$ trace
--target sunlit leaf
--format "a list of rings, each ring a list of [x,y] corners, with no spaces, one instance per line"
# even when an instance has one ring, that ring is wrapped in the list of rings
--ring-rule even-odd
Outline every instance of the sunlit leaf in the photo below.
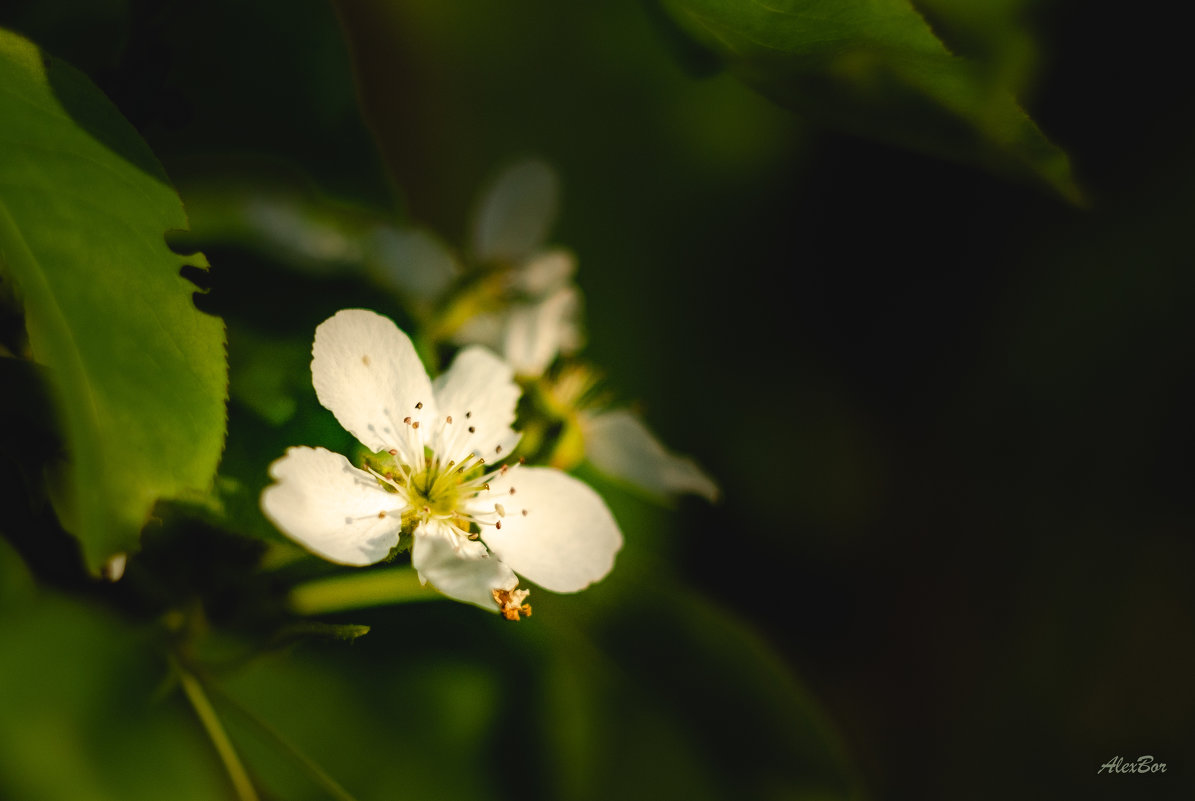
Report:
[[[96,570],[111,554],[134,549],[155,500],[207,491],[219,460],[225,428],[226,369],[223,322],[198,311],[191,300],[195,287],[179,274],[184,265],[206,266],[201,256],[181,257],[166,247],[166,232],[187,227],[181,203],[147,146],[100,92],[82,75],[15,34],[0,30],[0,222],[0,267],[15,283],[24,308],[32,358],[48,367],[70,464],[54,498],[63,526],[81,540],[89,565]]]
[[[773,100],[831,127],[936,155],[982,164],[992,169],[1039,180],[1073,202],[1081,199],[1066,156],[1045,137],[993,71],[950,52],[908,0],[776,0],[768,3],[731,0],[663,0],[679,24],[718,55],[739,78]]]

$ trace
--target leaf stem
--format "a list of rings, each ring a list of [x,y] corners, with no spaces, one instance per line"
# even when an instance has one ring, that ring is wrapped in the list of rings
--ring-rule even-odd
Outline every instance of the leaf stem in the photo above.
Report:
[[[303,615],[321,614],[373,606],[434,600],[443,597],[431,588],[422,586],[415,570],[409,566],[328,576],[301,584],[291,590],[289,601],[292,610]]]
[[[182,688],[217,752],[228,774],[239,801],[259,801],[259,797],[249,777],[204,690],[199,680],[176,660],[172,660]]]

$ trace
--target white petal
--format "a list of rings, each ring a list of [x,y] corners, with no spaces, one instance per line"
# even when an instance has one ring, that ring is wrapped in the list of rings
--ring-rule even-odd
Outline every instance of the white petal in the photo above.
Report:
[[[492,491],[482,494],[470,508],[495,512],[495,504],[503,506],[502,527],[484,526],[482,536],[492,552],[517,573],[543,587],[556,592],[575,592],[603,578],[612,568],[615,555],[622,545],[622,536],[611,513],[597,493],[584,483],[560,471],[549,468],[517,467],[490,481]]]
[[[501,347],[505,316],[496,312],[480,312],[471,316],[452,333],[451,338],[457,345],[479,344],[498,351]]]
[[[585,419],[585,455],[593,465],[604,472],[655,494],[696,493],[714,502],[719,496],[719,490],[713,480],[700,469],[692,459],[668,451],[639,419],[625,410],[614,410]]]
[[[432,520],[416,528],[411,562],[418,572],[422,581],[428,582],[440,592],[452,598],[474,604],[497,613],[498,606],[492,594],[494,589],[513,590],[518,584],[518,577],[496,557],[490,554],[480,542],[471,542],[461,537],[441,522]]]
[[[341,310],[317,327],[314,339],[312,369],[313,383],[320,403],[330,410],[343,427],[369,449],[375,451],[397,448],[404,453],[411,450],[410,439],[402,420],[409,415],[416,420],[435,417],[434,398],[430,382],[409,338],[388,318],[363,309]]]
[[[460,273],[461,269],[452,252],[431,233],[420,229],[398,229],[387,226],[378,226],[367,239],[370,265],[385,284],[418,301],[429,302],[436,300]]]
[[[510,427],[515,418],[515,410],[521,390],[514,381],[512,368],[487,349],[477,346],[470,346],[460,351],[447,371],[436,380],[434,387],[436,402],[440,415],[436,422],[437,438],[431,443],[434,451],[443,458],[460,461],[471,452],[478,452],[488,461],[496,461],[510,454],[519,437]],[[450,415],[453,421],[450,425],[445,421]]]
[[[507,360],[519,375],[533,377],[541,375],[560,353],[575,350],[581,338],[578,324],[580,296],[573,286],[565,286],[537,304],[525,304],[513,307],[509,314],[504,334],[503,352]]]
[[[528,160],[514,164],[502,171],[482,194],[475,219],[473,249],[476,256],[483,261],[503,261],[514,263],[524,260],[544,242],[556,214],[559,190],[556,175],[548,165],[539,160]]]
[[[572,253],[562,249],[554,249],[533,256],[514,273],[511,284],[512,288],[520,292],[536,297],[542,297],[564,286],[576,271],[576,262]]]
[[[373,476],[352,466],[344,456],[319,448],[291,447],[285,455],[270,466],[270,476],[277,482],[266,488],[261,497],[261,507],[266,516],[283,532],[313,552],[331,561],[352,565],[366,565],[382,560],[398,542],[403,502],[399,495],[385,491]]]

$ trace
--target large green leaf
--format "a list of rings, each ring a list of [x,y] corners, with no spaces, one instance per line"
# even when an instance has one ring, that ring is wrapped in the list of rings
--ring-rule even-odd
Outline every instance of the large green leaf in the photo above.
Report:
[[[14,282],[24,306],[31,358],[48,366],[70,463],[56,492],[56,507],[65,528],[80,539],[93,570],[114,553],[132,550],[156,500],[207,491],[219,460],[225,428],[226,367],[223,322],[194,308],[193,286],[179,274],[185,264],[206,266],[201,256],[181,257],[167,248],[165,232],[187,227],[181,202],[145,143],[95,86],[73,68],[41,53],[33,43],[0,29],[0,269]]]
[[[721,57],[741,79],[775,101],[834,128],[948,158],[979,163],[996,170],[1044,182],[1069,200],[1081,201],[1066,155],[1044,136],[999,79],[1002,73],[951,53],[908,0],[676,0],[662,0],[679,25]]]

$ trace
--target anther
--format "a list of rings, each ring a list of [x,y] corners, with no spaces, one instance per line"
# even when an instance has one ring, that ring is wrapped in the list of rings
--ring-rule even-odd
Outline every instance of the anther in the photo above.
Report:
[[[528,514],[528,510],[524,508],[524,509],[521,510],[521,515],[523,516],[527,516]]]
[[[525,456],[520,456],[518,460],[518,464],[522,465],[525,464],[526,460]]]
[[[453,421],[453,419],[451,415],[447,415],[449,416],[446,416],[446,423],[450,425]]]
[[[509,495],[514,495],[516,492],[516,488],[512,486],[509,491]]]
[[[423,405],[421,401],[416,403],[415,408],[420,411],[423,407]]]
[[[502,445],[497,445],[495,449],[495,454],[500,454],[502,451]]]
[[[389,449],[388,451],[389,455],[394,456],[398,455],[397,454],[397,450],[395,449]]]
[[[418,429],[420,425],[419,421],[415,421],[411,424],[413,429]]]
[[[478,541],[480,538],[480,532],[472,532],[467,535],[467,538],[471,541]]]
[[[387,516],[385,511],[382,511],[378,513],[378,517],[379,519],[383,519]]]
[[[502,521],[498,519],[495,524],[496,529],[501,529],[502,527]]]
[[[475,433],[476,430],[474,426],[469,426],[468,428],[468,432],[471,433]]]
[[[403,419],[403,423],[409,425],[411,424],[412,420],[413,419],[409,416],[408,416]]]
[[[505,517],[505,509],[502,504],[496,503],[494,507],[496,511],[500,517]]]
[[[466,413],[466,417],[467,419],[471,418],[471,411],[467,411]]]

